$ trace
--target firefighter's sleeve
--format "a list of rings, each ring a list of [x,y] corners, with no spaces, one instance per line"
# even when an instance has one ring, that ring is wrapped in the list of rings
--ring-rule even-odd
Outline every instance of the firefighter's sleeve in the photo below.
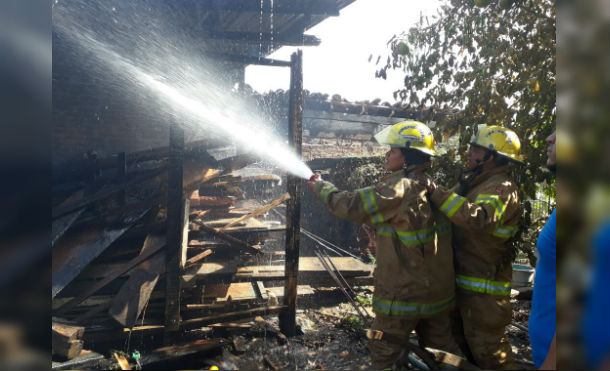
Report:
[[[365,187],[352,192],[350,191],[340,191],[332,184],[328,182],[320,181],[315,183],[314,189],[314,193],[317,199],[321,201],[328,209],[331,213],[340,218],[360,223],[366,223],[370,225],[376,226],[381,224],[393,217],[398,212],[398,208],[402,200],[402,195],[388,187],[377,189],[374,187]]]
[[[501,224],[506,212],[506,206],[510,200],[509,194],[479,194],[472,203],[465,198],[452,191],[439,186],[431,196],[431,200],[434,205],[450,219],[453,224],[466,229],[477,230],[488,230],[495,235],[505,234],[510,235],[514,234],[513,227],[506,227]]]

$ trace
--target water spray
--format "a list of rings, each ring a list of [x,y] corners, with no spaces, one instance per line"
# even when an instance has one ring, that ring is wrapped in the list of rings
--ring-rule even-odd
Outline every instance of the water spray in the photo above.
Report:
[[[198,131],[205,130],[206,134],[224,140],[229,139],[246,152],[250,152],[294,175],[306,180],[312,176],[312,171],[283,141],[272,133],[272,128],[265,124],[252,108],[241,99],[231,94],[227,88],[219,84],[219,72],[214,70],[214,64],[187,53],[163,36],[169,34],[168,30],[159,29],[157,37],[137,33],[138,28],[131,25],[130,32],[136,32],[121,40],[124,34],[116,33],[118,39],[106,44],[102,35],[97,35],[93,26],[84,26],[83,17],[91,21],[96,13],[87,14],[87,10],[80,7],[71,8],[64,6],[54,6],[54,30],[102,63],[97,67],[109,67],[119,76],[128,82],[127,86],[131,88],[136,87],[153,94],[160,104],[155,107],[174,117],[177,122]],[[125,58],[114,45],[130,45],[134,40],[138,40],[140,62]]]

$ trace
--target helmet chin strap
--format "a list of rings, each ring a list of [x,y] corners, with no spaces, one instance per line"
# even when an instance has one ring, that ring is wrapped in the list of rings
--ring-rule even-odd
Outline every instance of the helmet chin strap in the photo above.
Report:
[[[409,163],[408,165],[407,161],[404,161],[402,167],[404,174],[405,177],[409,176],[408,175],[408,169]]]

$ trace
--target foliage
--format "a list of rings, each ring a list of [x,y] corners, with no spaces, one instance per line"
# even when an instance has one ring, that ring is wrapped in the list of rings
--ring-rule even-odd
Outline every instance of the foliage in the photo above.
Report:
[[[349,315],[351,316],[343,317],[338,325],[343,328],[347,331],[352,333],[358,337],[361,338],[365,336],[366,329],[368,326],[359,316],[353,315]]]
[[[514,178],[518,182],[523,199],[535,199],[538,183],[545,181],[553,183],[552,175],[545,168],[546,158],[545,139],[556,127],[556,79],[555,64],[556,54],[555,19],[556,13],[554,0],[446,0],[433,17],[421,17],[418,25],[403,33],[395,36],[388,42],[391,52],[386,64],[377,71],[377,77],[386,78],[388,68],[404,71],[404,87],[394,93],[395,98],[426,109],[425,121],[436,121],[433,130],[437,141],[446,141],[455,134],[459,134],[459,144],[436,162],[436,174],[441,184],[454,185],[461,170],[453,163],[463,159],[468,146],[479,125],[501,125],[513,129],[521,139],[523,153],[527,159],[527,166],[514,168]],[[529,208],[525,205],[525,217],[522,224],[522,231],[530,227]],[[455,114],[442,114],[456,110]]]
[[[428,107],[426,120],[438,118],[438,113],[457,108],[459,113],[441,118],[434,129],[436,139],[445,140],[455,133],[461,133],[460,145],[457,151],[447,154],[451,159],[463,157],[468,143],[479,124],[499,124],[515,130],[521,139],[524,153],[528,160],[527,175],[528,182],[523,182],[523,192],[534,198],[536,183],[549,178],[549,174],[542,169],[546,160],[545,139],[555,128],[556,115],[555,50],[555,9],[553,0],[447,0],[434,16],[421,18],[417,26],[402,34],[392,38],[389,43],[392,54],[377,74],[382,77],[387,76],[386,69],[401,69],[404,73],[404,87],[394,93],[396,98],[414,105]]]
[[[360,302],[363,305],[368,306],[372,306],[373,302],[372,301],[372,296],[367,296],[357,295],[356,298],[356,300]]]

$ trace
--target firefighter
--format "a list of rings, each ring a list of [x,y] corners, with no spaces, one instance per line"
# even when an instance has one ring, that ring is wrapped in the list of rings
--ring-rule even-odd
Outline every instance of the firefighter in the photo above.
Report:
[[[385,157],[385,168],[393,172],[374,186],[366,187],[353,192],[337,190],[331,183],[318,180],[309,181],[307,187],[335,216],[359,223],[366,223],[375,229],[377,250],[374,283],[373,309],[376,315],[371,331],[367,332],[373,368],[382,369],[392,367],[413,329],[418,333],[420,345],[459,354],[459,348],[451,336],[451,324],[448,313],[454,305],[455,288],[450,223],[438,209],[433,208],[427,198],[425,187],[412,179],[430,167],[430,159],[435,153],[432,133],[425,124],[414,121],[403,121],[383,130],[374,137],[379,143],[391,146]]]
[[[512,314],[510,299],[513,254],[508,242],[516,232],[521,213],[521,208],[517,186],[508,173],[509,162],[523,164],[518,136],[511,130],[500,126],[486,126],[479,130],[467,153],[468,169],[462,176],[459,184],[451,190],[438,186],[429,179],[425,179],[431,202],[450,219],[453,225],[453,241],[455,248],[455,270],[457,289],[454,334],[464,353],[483,369],[515,369],[511,348],[504,329],[510,323]]]

